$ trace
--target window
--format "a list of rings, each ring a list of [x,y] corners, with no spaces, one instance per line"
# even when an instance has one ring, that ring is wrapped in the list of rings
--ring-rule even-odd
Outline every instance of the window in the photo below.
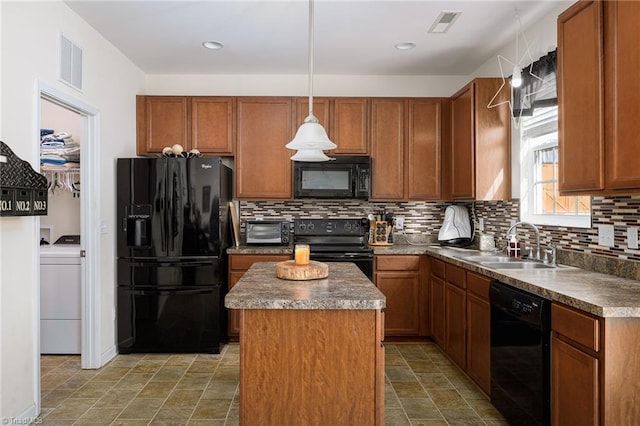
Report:
[[[591,227],[591,209],[589,196],[560,196],[558,188],[558,134],[557,130],[558,112],[557,106],[536,108],[531,116],[524,116],[520,118],[521,140],[521,219],[532,223],[544,225],[579,227]]]

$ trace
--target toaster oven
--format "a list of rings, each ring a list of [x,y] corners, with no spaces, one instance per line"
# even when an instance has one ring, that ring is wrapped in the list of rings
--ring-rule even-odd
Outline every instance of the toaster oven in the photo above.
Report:
[[[267,221],[255,220],[246,222],[246,245],[289,245],[290,241],[290,223],[287,221]]]

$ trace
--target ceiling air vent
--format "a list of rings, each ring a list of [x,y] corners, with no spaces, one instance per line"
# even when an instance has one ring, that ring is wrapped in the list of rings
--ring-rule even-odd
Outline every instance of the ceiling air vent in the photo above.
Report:
[[[444,33],[448,31],[452,25],[458,18],[462,12],[456,11],[442,11],[432,25],[428,31],[430,33]]]
[[[83,52],[81,48],[73,43],[73,42],[61,34],[60,45],[60,79],[78,90],[82,90],[82,62]]]

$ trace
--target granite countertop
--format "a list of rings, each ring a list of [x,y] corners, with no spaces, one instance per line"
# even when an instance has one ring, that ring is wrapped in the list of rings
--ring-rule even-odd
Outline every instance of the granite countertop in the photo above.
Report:
[[[601,317],[640,317],[640,282],[633,280],[564,265],[549,269],[532,269],[518,270],[494,269],[460,259],[457,257],[484,254],[488,254],[477,250],[448,248],[437,246],[424,247],[423,253],[489,277],[494,278],[502,282],[557,302],[565,304]]]
[[[488,254],[479,250],[445,247],[435,244],[420,245],[396,244],[388,247],[374,247],[374,255],[428,255],[495,279],[515,287],[576,308],[601,317],[640,317],[640,281],[564,265],[551,269],[530,269],[518,270],[494,269],[460,259],[457,257],[484,254]],[[256,247],[233,253],[254,254],[269,254],[273,252]],[[279,250],[291,249],[291,247],[280,247]],[[277,253],[292,253],[281,251]],[[270,246],[267,250],[274,249]]]
[[[383,309],[386,305],[386,298],[382,293],[360,270],[354,263],[326,263],[329,267],[329,276],[324,279],[300,281],[295,281],[280,279],[275,274],[276,262],[255,262],[227,294],[225,298],[225,307],[232,309],[340,309],[371,310]]]
[[[243,245],[235,247],[230,247],[226,249],[227,254],[265,254],[263,255],[272,254],[293,254],[293,246],[291,245],[284,246],[266,245]]]

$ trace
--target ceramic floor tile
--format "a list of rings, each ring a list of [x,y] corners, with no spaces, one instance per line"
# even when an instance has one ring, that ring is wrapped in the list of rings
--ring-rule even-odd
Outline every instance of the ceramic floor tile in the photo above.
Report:
[[[124,409],[134,398],[138,394],[139,390],[119,389],[111,389],[110,391],[97,401],[93,408],[117,408]]]
[[[214,399],[210,400],[201,400],[195,410],[192,416],[192,419],[220,419],[224,420],[227,416],[231,405],[231,399]]]
[[[199,401],[203,392],[202,390],[176,389],[169,396],[164,403],[163,407],[170,408],[194,408]]]
[[[72,420],[80,418],[89,408],[93,406],[96,401],[93,399],[88,399],[68,398],[47,415],[46,418],[50,420]]]
[[[158,398],[134,398],[131,402],[123,411],[120,415],[118,419],[146,419],[150,420],[153,418],[164,401],[164,399]]]
[[[411,369],[415,373],[435,373],[440,372],[439,368],[433,361],[429,360],[407,360],[407,363]]]
[[[487,424],[470,408],[466,409],[456,408],[442,409],[440,410],[442,414],[447,421],[451,426],[484,426]]]
[[[222,354],[138,354],[118,355],[103,368],[95,370],[80,370],[80,356],[41,356],[43,392],[41,417],[43,425],[118,425],[127,426],[154,425],[239,426],[239,344],[224,345]],[[506,422],[489,402],[485,394],[432,343],[385,344],[385,417],[387,426],[416,425],[474,425],[507,426]]]
[[[405,425],[410,426],[411,423],[402,409],[394,408],[385,409],[385,425],[403,426]]]
[[[193,412],[193,409],[165,408],[161,408],[157,413],[150,423],[150,425],[156,425],[177,426],[182,425],[186,425]]]
[[[385,369],[386,376],[388,377],[391,382],[400,382],[417,381],[416,377],[413,373],[408,367],[394,366],[386,366]]]
[[[165,383],[167,382],[149,382],[140,392],[137,396],[141,398],[166,398],[171,392],[175,388],[170,384]]]
[[[211,374],[201,373],[186,373],[179,381],[176,386],[177,389],[193,389],[204,390],[209,384],[211,380]]]
[[[396,393],[399,398],[426,398],[429,397],[419,382],[393,382],[392,385]]]
[[[425,389],[454,389],[454,386],[444,374],[440,373],[415,373],[418,380]]]
[[[448,408],[470,408],[464,398],[454,389],[429,389],[428,392],[429,395],[435,404],[439,409]]]
[[[116,408],[91,408],[82,416],[78,420],[74,425],[91,426],[107,426],[111,424],[116,418],[120,414],[121,410]]]
[[[171,381],[176,382],[180,380],[187,370],[187,366],[164,366],[160,368],[152,378],[151,381]]]
[[[232,381],[224,381],[212,380],[207,387],[201,399],[232,399],[236,393],[238,389],[238,382]]]
[[[400,398],[400,401],[407,416],[411,419],[442,419],[442,416],[433,401],[428,398]]]

